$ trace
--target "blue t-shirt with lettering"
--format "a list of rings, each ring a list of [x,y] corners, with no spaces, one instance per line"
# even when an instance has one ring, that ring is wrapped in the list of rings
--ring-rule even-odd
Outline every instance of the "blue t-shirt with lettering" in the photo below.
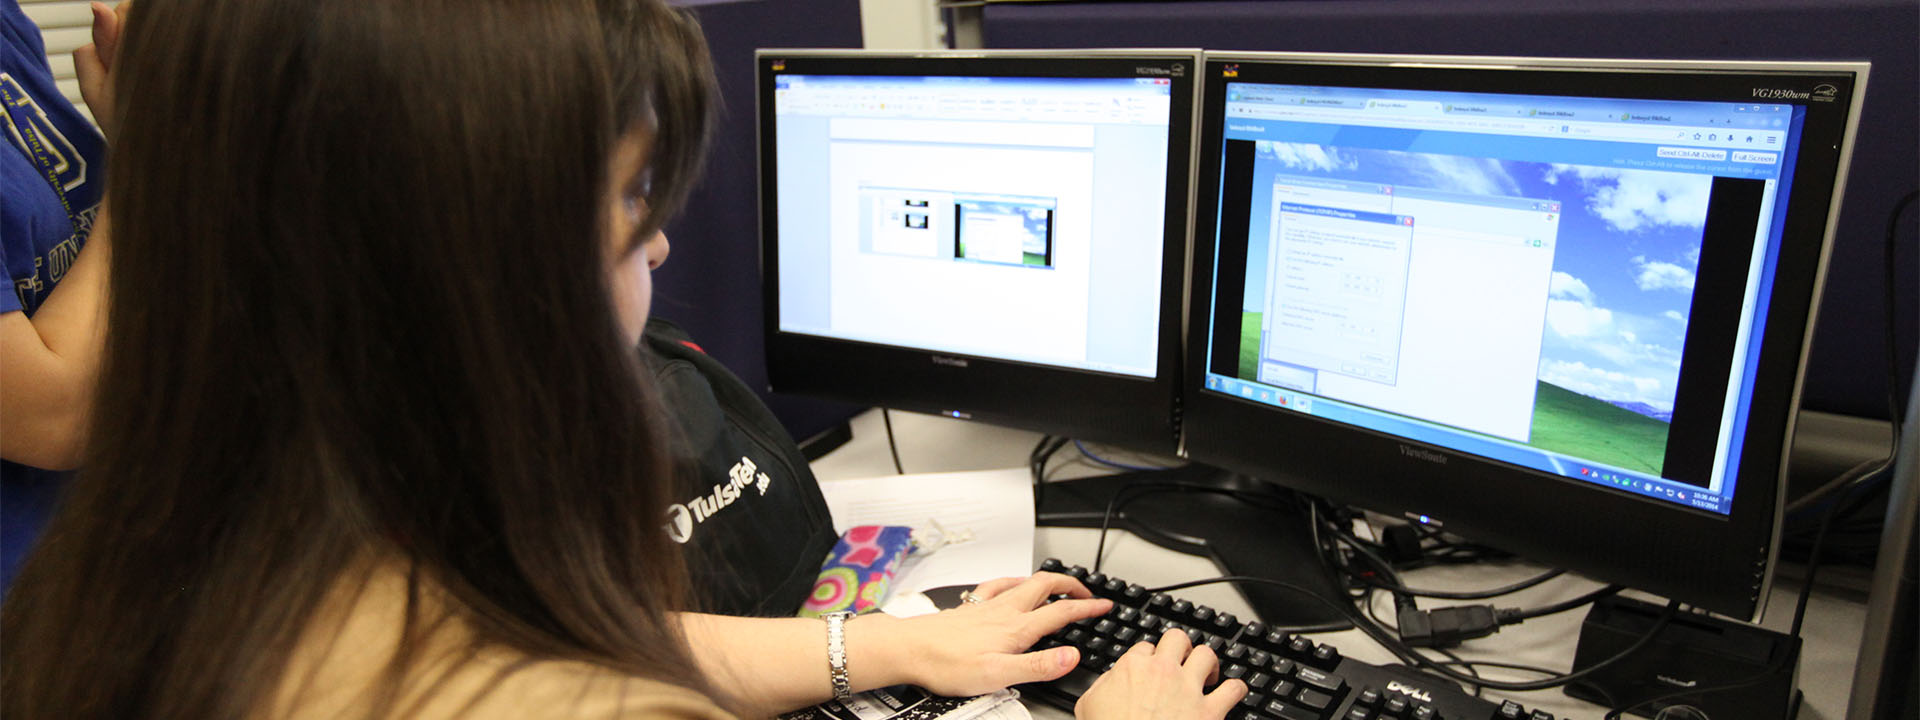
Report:
[[[0,150],[0,262],[9,280],[0,297],[0,313],[25,312],[30,318],[69,270],[86,241],[105,186],[104,141],[95,128],[63,97],[52,75],[37,26],[25,16],[16,0],[0,0],[0,105],[3,109],[5,139]],[[0,460],[0,591],[9,585],[44,522],[57,494],[60,474]]]

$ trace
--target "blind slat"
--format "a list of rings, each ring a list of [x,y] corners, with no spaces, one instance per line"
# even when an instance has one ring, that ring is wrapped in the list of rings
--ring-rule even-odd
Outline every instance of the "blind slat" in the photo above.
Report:
[[[43,35],[49,57],[69,54],[74,50],[92,41],[90,26],[80,27],[43,30]]]
[[[88,2],[83,1],[63,0],[56,2],[33,2],[29,0],[22,8],[26,16],[45,31],[56,28],[91,26],[91,15]]]
[[[50,69],[56,80],[72,79],[76,77],[75,65],[71,54],[50,54],[48,58]]]

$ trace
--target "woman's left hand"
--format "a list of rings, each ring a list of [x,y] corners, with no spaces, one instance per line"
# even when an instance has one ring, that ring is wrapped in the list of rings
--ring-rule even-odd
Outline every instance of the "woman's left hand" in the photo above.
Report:
[[[1004,578],[981,584],[973,592],[984,602],[963,604],[955,609],[901,620],[894,636],[906,652],[898,659],[907,665],[902,669],[911,682],[938,694],[961,697],[986,693],[1017,684],[1054,680],[1068,673],[1080,660],[1079,651],[1069,646],[1027,653],[1041,638],[1077,620],[1100,616],[1112,609],[1110,600],[1094,599],[1078,580],[1058,573],[1041,572],[1027,578]],[[1065,595],[1069,598],[1048,602],[1053,596]]]

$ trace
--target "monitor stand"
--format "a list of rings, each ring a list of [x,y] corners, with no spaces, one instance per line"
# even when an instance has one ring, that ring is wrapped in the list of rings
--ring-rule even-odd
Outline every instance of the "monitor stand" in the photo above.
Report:
[[[1161,547],[1210,559],[1225,575],[1243,575],[1274,579],[1311,589],[1326,601],[1283,587],[1250,583],[1232,583],[1261,621],[1279,627],[1349,628],[1352,622],[1338,607],[1351,601],[1326,571],[1313,546],[1308,511],[1266,482],[1200,465],[1177,468],[1049,482],[1036,489],[1038,526],[1100,528],[1109,501],[1123,488],[1141,484],[1174,482],[1216,490],[1183,489],[1135,490],[1122,498],[1111,527],[1128,530]],[[1272,499],[1258,505],[1219,490]]]

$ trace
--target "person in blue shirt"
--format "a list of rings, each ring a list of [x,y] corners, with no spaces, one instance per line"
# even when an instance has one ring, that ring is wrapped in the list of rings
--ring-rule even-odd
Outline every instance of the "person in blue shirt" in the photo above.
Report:
[[[13,0],[0,0],[0,94],[6,149],[0,151],[0,260],[8,285],[0,295],[0,591],[9,586],[54,502],[60,483],[60,472],[79,464],[105,326],[105,284],[109,250],[103,206],[106,139],[60,92],[52,75],[38,28]],[[106,91],[106,69],[117,41],[119,14],[95,2],[95,43],[75,52],[75,62],[86,99],[103,123],[111,114]]]

